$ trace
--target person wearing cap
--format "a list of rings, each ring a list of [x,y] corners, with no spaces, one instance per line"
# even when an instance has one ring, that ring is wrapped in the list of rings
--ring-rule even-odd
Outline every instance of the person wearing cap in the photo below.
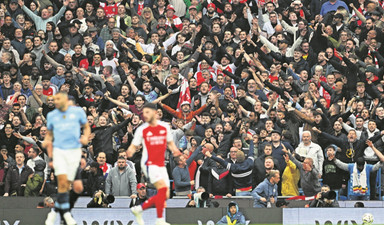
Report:
[[[0,148],[0,159],[2,159],[4,164],[4,168],[6,172],[7,170],[7,169],[17,164],[14,158],[8,153],[7,147],[6,145],[2,145]]]
[[[284,141],[283,143],[282,139],[281,132],[277,130],[272,130],[270,134],[271,140],[270,144],[272,144],[272,157],[278,161],[277,167],[282,174],[286,166],[286,163],[284,157],[285,153],[282,149],[286,148],[292,151],[293,153],[294,149],[289,143]],[[263,149],[265,145],[266,144],[263,144],[259,147]]]
[[[307,29],[304,29],[300,31],[300,35],[295,41],[291,47],[288,47],[288,43],[285,41],[286,39],[281,40],[279,43],[278,47],[271,43],[268,39],[261,35],[259,36],[262,43],[266,45],[271,51],[278,52],[285,52],[285,56],[288,57],[293,57],[295,49],[300,46],[300,45],[303,40],[304,36],[306,36],[307,32]]]
[[[166,9],[166,13],[165,13],[167,21],[166,20],[166,25],[170,26],[173,30],[175,32],[182,30],[183,26],[181,19],[176,15],[175,14],[175,9],[173,5],[169,4]],[[185,8],[185,5],[183,1],[184,6]],[[185,15],[185,12],[184,13]]]
[[[163,14],[161,15],[160,15],[157,22],[159,22],[158,23],[155,29],[152,30],[152,32],[157,32],[161,38],[162,35],[161,34],[162,31],[159,32],[159,30],[164,30],[163,39],[160,40],[165,40],[168,35],[174,33],[174,32],[171,26],[167,25],[167,19],[165,15]]]
[[[103,39],[99,36],[97,27],[89,27],[87,31],[90,35],[92,39],[92,43],[98,45],[99,47],[99,49],[104,49],[105,45]]]
[[[10,16],[11,14],[12,19],[17,20],[17,16],[24,13],[23,12],[23,11],[20,7],[19,9],[18,0],[10,0],[8,5],[6,9],[7,13],[9,13]]]
[[[200,10],[201,12],[202,6],[200,2],[197,6],[195,5],[193,5],[189,6],[188,10],[186,14],[185,18],[189,19],[190,21],[194,23],[197,22],[197,14]]]
[[[177,111],[165,104],[161,103],[159,103],[161,107],[175,117],[179,119],[183,119],[185,123],[189,123],[194,117],[200,114],[210,105],[211,101],[212,100],[208,100],[207,103],[202,106],[198,109],[194,111],[191,111],[191,103],[187,101],[183,101],[180,106],[181,110],[179,111]]]
[[[339,13],[336,13],[333,17],[333,21],[332,26],[334,33],[333,31],[332,37],[337,40],[339,40],[341,32],[344,30],[345,30],[345,26],[343,22],[344,18],[343,14]]]
[[[24,5],[24,1],[20,0],[18,2],[22,10],[34,21],[36,28],[37,32],[39,30],[44,30],[42,31],[46,32],[46,24],[51,21],[55,24],[57,24],[60,19],[63,15],[69,3],[69,0],[65,0],[63,1],[63,5],[57,14],[51,17],[50,16],[48,10],[43,8],[41,11],[41,17],[37,15]]]
[[[26,183],[24,194],[25,197],[31,197],[40,196],[44,188],[45,180],[47,180],[43,177],[47,177],[43,174],[45,174],[46,162],[43,160],[39,160],[35,162],[34,171],[34,173],[30,174]]]
[[[117,166],[111,169],[106,179],[105,193],[108,195],[110,194],[116,196],[128,196],[132,199],[136,199],[137,197],[136,187],[137,183],[135,174],[133,170],[128,166],[124,157],[119,157],[117,161]]]
[[[245,217],[244,216],[239,210],[237,203],[232,201],[232,202],[229,203],[227,209],[227,215],[224,216],[215,224],[220,225],[245,225],[246,223]]]
[[[212,23],[212,20],[211,19],[219,15],[218,14],[215,10],[216,10],[216,8],[215,4],[211,3],[210,2],[207,6],[207,11],[205,15],[203,15],[202,20],[203,20],[203,24],[208,25],[206,26],[211,27]]]
[[[138,183],[136,187],[137,195],[137,197],[131,200],[129,207],[130,208],[134,207],[132,206],[137,206],[142,204],[146,201],[148,200],[147,193],[147,188],[145,184],[143,183]]]
[[[66,37],[70,39],[71,47],[69,48],[74,49],[75,45],[78,44],[82,45],[84,41],[83,37],[79,32],[79,27],[78,23],[73,22],[69,24],[69,32],[67,36]]]
[[[365,161],[363,157],[358,157],[355,163],[345,163],[335,158],[333,159],[337,167],[338,167],[342,170],[349,172],[350,176],[348,183],[348,192],[349,200],[370,200],[370,194],[371,189],[370,182],[370,174],[375,172],[384,165],[384,155],[374,146],[372,141],[369,140],[365,143],[373,150],[375,155],[379,158],[380,161],[373,165],[369,164]]]

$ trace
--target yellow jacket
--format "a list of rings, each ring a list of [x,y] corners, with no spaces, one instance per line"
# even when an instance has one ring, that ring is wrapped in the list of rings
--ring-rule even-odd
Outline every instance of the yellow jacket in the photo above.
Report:
[[[294,163],[290,160],[289,160],[285,169],[282,176],[282,190],[281,192],[283,196],[298,196],[299,194],[298,187],[298,183],[300,179],[300,174],[299,170]]]

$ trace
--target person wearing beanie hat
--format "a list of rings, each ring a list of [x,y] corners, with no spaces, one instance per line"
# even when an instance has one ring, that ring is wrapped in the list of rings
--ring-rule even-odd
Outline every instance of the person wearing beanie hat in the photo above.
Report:
[[[174,7],[172,6],[174,5],[168,5],[166,9],[166,16],[167,22],[166,20],[166,25],[170,26],[176,33],[176,31],[180,31],[183,27],[183,26],[181,19],[174,13],[176,12]],[[184,6],[186,5],[183,2]]]
[[[219,16],[217,12],[216,11],[216,6],[212,3],[211,3],[207,5],[207,11],[205,15],[204,15],[202,19],[203,19],[203,24],[205,24],[210,27],[211,27],[212,23],[212,20],[210,20],[214,17]]]
[[[220,225],[226,225],[230,224],[237,225],[245,225],[246,223],[245,217],[244,216],[239,210],[238,204],[236,202],[232,201],[228,204],[227,211],[227,215],[223,216],[221,220],[220,220],[215,224]]]

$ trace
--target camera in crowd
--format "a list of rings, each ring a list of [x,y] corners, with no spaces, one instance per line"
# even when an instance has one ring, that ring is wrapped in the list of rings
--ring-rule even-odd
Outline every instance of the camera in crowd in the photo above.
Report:
[[[196,199],[200,201],[204,201],[208,200],[209,196],[209,193],[207,192],[199,192],[201,193],[196,193],[193,195],[193,199],[197,200]]]
[[[336,192],[334,191],[329,191],[327,192],[321,193],[321,195],[320,199],[322,200],[326,199],[331,200],[335,200],[336,198]]]
[[[114,203],[115,199],[116,198],[112,195],[108,195],[104,193],[104,192],[100,190],[101,191],[96,192],[94,196],[91,201],[87,204],[87,208],[111,208],[110,204]]]

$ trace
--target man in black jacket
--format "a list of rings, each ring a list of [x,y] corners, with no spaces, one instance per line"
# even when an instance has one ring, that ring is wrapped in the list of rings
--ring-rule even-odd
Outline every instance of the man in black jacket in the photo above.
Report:
[[[256,159],[254,163],[253,174],[253,187],[255,187],[265,179],[268,172],[271,170],[277,169],[278,161],[279,160],[275,159],[271,156],[272,154],[272,145],[268,143],[264,147],[264,154],[260,156]]]
[[[34,173],[32,169],[28,166],[24,164],[25,157],[23,153],[16,153],[16,165],[11,167],[8,171],[7,174],[5,181],[5,186],[4,190],[5,192],[4,197],[11,196],[23,196],[26,185],[29,175],[33,174]]]
[[[85,189],[87,196],[93,196],[98,190],[104,191],[105,187],[105,180],[103,175],[103,171],[99,168],[99,164],[96,162],[92,162],[89,167],[85,168],[82,172],[81,178],[82,177],[87,182],[83,182],[85,185],[84,191]]]
[[[99,119],[99,124],[100,126],[93,129],[92,132],[94,136],[92,143],[94,151],[94,155],[96,155],[100,152],[105,152],[107,156],[107,163],[111,164],[112,165],[115,163],[117,155],[117,151],[114,151],[113,147],[112,138],[113,134],[118,131],[122,129],[124,127],[126,127],[131,120],[131,116],[130,116],[124,121],[119,124],[112,126],[108,126],[106,117],[100,116]]]

